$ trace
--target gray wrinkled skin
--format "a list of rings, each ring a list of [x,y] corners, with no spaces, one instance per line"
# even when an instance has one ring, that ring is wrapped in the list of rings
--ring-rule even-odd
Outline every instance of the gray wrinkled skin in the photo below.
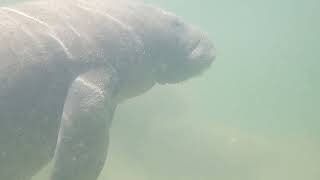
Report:
[[[142,3],[108,0],[70,0],[64,1],[47,1],[31,2],[11,7],[0,7],[0,153],[0,179],[11,180],[27,180],[49,162],[53,159],[54,166],[51,177],[52,180],[93,180],[97,178],[104,163],[107,152],[109,127],[117,104],[126,99],[142,94],[156,84],[177,83],[190,78],[199,74],[209,67],[214,58],[214,48],[204,33],[185,23],[179,18],[172,14]]]

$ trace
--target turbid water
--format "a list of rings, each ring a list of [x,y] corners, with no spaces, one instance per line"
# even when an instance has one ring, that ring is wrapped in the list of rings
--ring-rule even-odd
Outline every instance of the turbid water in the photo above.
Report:
[[[320,68],[319,36],[320,28],[320,2],[316,0],[299,0],[259,1],[245,0],[241,1],[231,0],[224,1],[208,0],[195,1],[173,0],[151,0],[146,1],[172,11],[207,31],[218,49],[217,59],[210,70],[201,77],[179,85],[156,88],[143,96],[135,98],[124,104],[117,111],[112,130],[112,135],[108,160],[100,179],[117,180],[129,179],[134,180],[210,180],[214,179],[227,180],[320,180],[320,113],[318,109],[320,105]],[[45,179],[47,173],[44,171],[33,179],[38,180]],[[6,4],[14,2],[6,0]]]

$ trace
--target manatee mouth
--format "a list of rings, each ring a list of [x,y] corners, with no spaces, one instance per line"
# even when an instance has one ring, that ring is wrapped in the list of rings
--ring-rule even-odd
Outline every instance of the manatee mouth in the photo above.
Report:
[[[204,34],[199,40],[195,42],[191,49],[191,53],[189,54],[189,58],[192,63],[193,64],[197,64],[205,66],[210,66],[213,61],[215,58],[215,49],[213,44]]]
[[[207,70],[215,59],[215,47],[206,34],[197,33],[193,36],[189,40],[193,42],[189,42],[186,48],[186,53],[183,58],[177,61],[170,61],[174,63],[162,65],[160,69],[157,78],[157,83],[162,84],[175,84],[189,79],[200,75]]]
[[[192,77],[200,75],[206,70],[210,67],[215,58],[215,48],[213,44],[205,34],[202,34],[200,38],[192,44],[194,45],[190,48],[187,64],[188,67],[189,77]]]

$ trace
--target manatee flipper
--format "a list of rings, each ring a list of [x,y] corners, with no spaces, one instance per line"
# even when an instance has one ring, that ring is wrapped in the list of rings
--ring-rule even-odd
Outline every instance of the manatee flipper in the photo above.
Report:
[[[92,180],[97,178],[105,162],[107,152],[109,128],[116,105],[112,103],[110,92],[112,92],[111,88],[108,88],[110,82],[107,77],[99,72],[91,72],[83,75],[77,78],[73,83],[69,91],[64,108],[59,136],[55,154],[53,161],[53,168],[51,178],[51,180]]]

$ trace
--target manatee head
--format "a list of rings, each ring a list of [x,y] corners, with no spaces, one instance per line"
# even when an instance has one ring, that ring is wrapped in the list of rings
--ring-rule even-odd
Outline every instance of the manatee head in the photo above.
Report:
[[[177,83],[183,81],[200,74],[210,66],[215,57],[215,49],[207,34],[202,32],[193,26],[185,22],[180,18],[173,14],[154,7],[148,6],[144,12],[145,14],[139,25],[144,28],[137,28],[145,44],[147,54],[149,55],[148,60],[152,62],[153,66],[153,75],[156,83],[163,84],[167,84]]]
[[[153,6],[142,4],[135,4],[127,6],[126,13],[114,13],[123,23],[131,27],[133,31],[142,42],[144,49],[143,64],[136,64],[131,66],[127,72],[122,86],[123,96],[130,97],[141,94],[149,89],[155,84],[174,84],[191,78],[200,74],[209,68],[215,57],[215,49],[207,34],[202,32],[193,26],[183,21],[182,19],[175,15]]]

